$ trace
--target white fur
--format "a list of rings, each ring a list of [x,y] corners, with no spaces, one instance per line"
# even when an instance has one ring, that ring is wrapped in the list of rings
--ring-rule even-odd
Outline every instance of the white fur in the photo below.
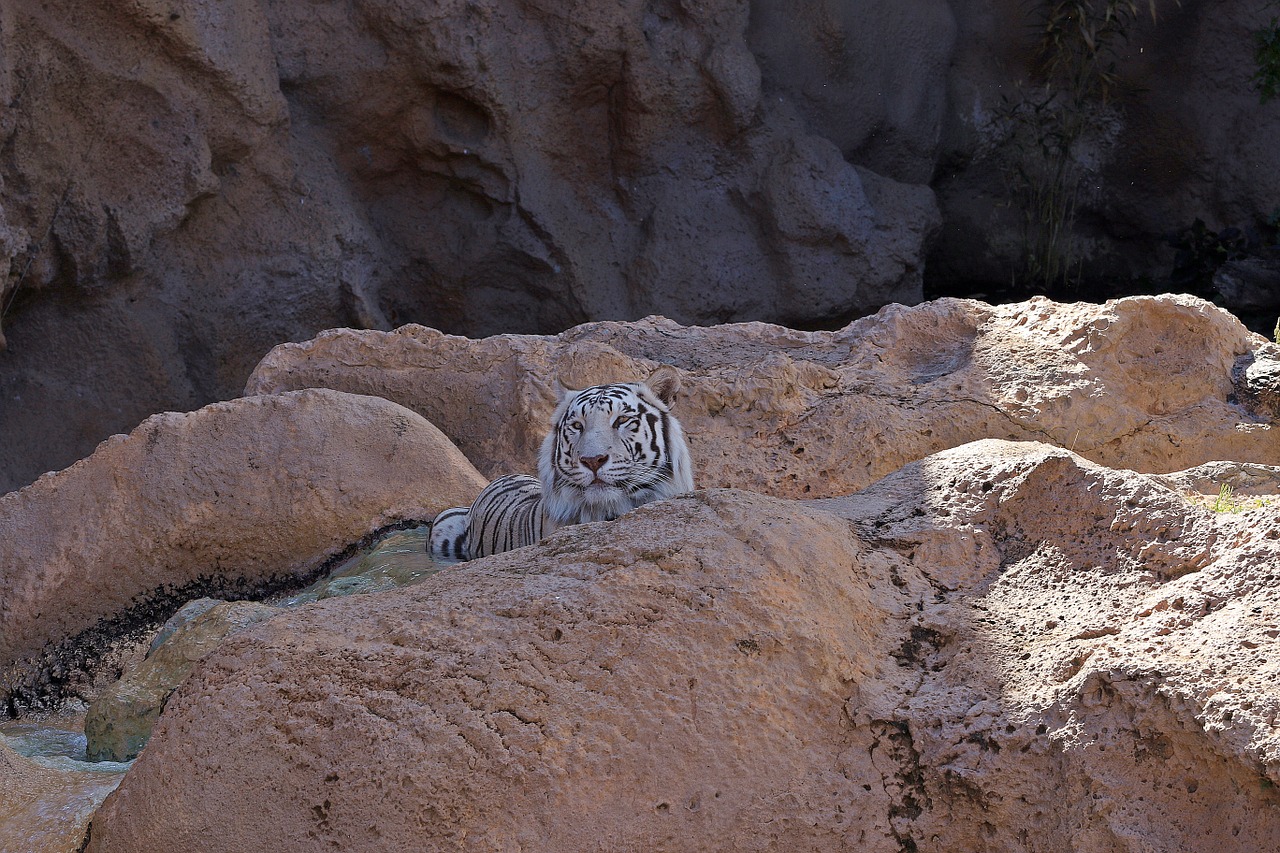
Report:
[[[562,423],[579,398],[599,387],[564,392],[552,420],[552,428],[543,443],[539,457],[539,472],[547,521],[546,534],[560,525],[613,519],[643,504],[676,496],[694,490],[692,464],[682,428],[668,406],[679,385],[675,372],[664,368],[648,380],[660,393],[643,383],[624,383],[626,387],[651,407],[667,414],[666,444],[672,464],[672,476],[644,484],[641,488],[629,490],[626,485],[653,475],[655,469],[633,463],[626,433],[614,428],[620,410],[593,408],[576,414],[583,428],[568,438],[567,452],[570,472],[558,471],[555,464]],[[580,460],[601,456],[609,459],[595,472]]]

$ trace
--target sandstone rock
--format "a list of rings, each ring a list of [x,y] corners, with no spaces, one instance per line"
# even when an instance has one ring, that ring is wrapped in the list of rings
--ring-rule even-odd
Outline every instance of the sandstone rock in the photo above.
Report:
[[[1273,849],[1280,845],[1280,745],[1275,672],[1277,521],[1273,513],[1215,517],[1142,474],[1106,469],[1046,444],[982,441],[915,462],[857,495],[802,505],[737,491],[708,491],[641,508],[616,522],[565,528],[537,546],[470,563],[405,590],[315,604],[252,627],[207,659],[171,700],[148,748],[94,819],[90,851],[309,849],[329,844],[365,851],[416,849],[709,849],[1055,851]]]
[[[6,689],[70,663],[47,656],[109,617],[118,631],[126,628],[130,611],[146,621],[207,589],[255,589],[278,580],[299,578],[350,543],[398,518],[429,518],[439,509],[470,500],[485,482],[438,430],[415,414],[385,400],[322,390],[311,390],[272,397],[256,397],[215,404],[189,414],[166,413],[149,419],[130,434],[105,441],[91,457],[0,499],[0,641],[0,669]]]
[[[1219,460],[1203,464],[1184,471],[1173,472],[1157,479],[1176,488],[1203,495],[1218,495],[1225,486],[1234,494],[1254,496],[1280,494],[1280,466],[1270,465],[1260,465]]]
[[[179,625],[152,648],[144,661],[97,697],[89,707],[85,722],[88,760],[124,762],[134,759],[146,744],[153,726],[173,690],[187,678],[196,663],[215,650],[230,635],[275,614],[278,610],[268,605],[250,601],[216,602],[210,607],[203,607],[211,599],[200,599],[184,607],[175,617],[184,617]],[[196,615],[186,616],[190,609]]]
[[[213,850],[249,846],[287,851],[341,839],[341,846],[368,851],[456,847],[574,849],[637,843],[649,848],[759,848],[762,831],[794,849],[820,849],[821,839],[874,828],[888,806],[884,790],[863,791],[864,777],[874,774],[869,738],[851,749],[843,709],[850,683],[874,682],[893,648],[892,619],[906,606],[906,593],[888,582],[870,586],[853,570],[866,556],[841,519],[809,514],[770,499],[743,493],[704,495],[631,514],[617,524],[566,528],[537,548],[469,564],[399,592],[319,602],[233,637],[175,696],[129,778],[133,784],[95,818],[91,850],[146,850],[200,839]],[[153,787],[179,748],[192,763],[163,794]],[[182,807],[140,815],[135,806],[158,795]],[[235,710],[235,727],[208,715],[215,705]],[[189,809],[187,786],[203,785],[202,805]],[[258,669],[264,653],[276,660],[268,677]],[[693,525],[700,534],[686,542],[672,539]],[[333,660],[333,668],[305,666],[303,660]],[[216,812],[232,834],[206,823]]]
[[[509,335],[470,341],[413,325],[390,332],[329,331],[306,343],[281,345],[266,356],[246,385],[246,394],[320,386],[393,399],[435,422],[486,475],[531,471],[555,401],[554,379],[576,386],[647,376],[657,361],[680,368],[684,390],[674,409],[686,428],[700,485],[746,488],[784,497],[846,495],[923,456],[979,438],[1048,440],[1104,464],[1151,472],[1177,471],[1214,459],[1280,465],[1280,438],[1265,412],[1253,414],[1234,403],[1233,367],[1238,359],[1271,350],[1223,310],[1188,296],[1126,298],[1105,305],[1059,304],[1042,299],[997,308],[973,301],[942,300],[912,308],[892,306],[835,332],[801,332],[759,323],[693,329],[657,317],[634,323],[591,323],[550,338]]]
[[[1269,849],[1280,843],[1280,801],[1274,784],[1280,775],[1279,694],[1275,687],[1276,590],[1274,569],[1280,526],[1273,509],[1220,516],[1190,504],[1149,478],[1100,468],[1060,449],[986,441],[930,457],[849,498],[814,503],[851,519],[864,539],[908,555],[941,592],[904,626],[911,639],[902,648],[924,675],[897,715],[911,727],[911,758],[924,772],[915,794],[926,810],[915,831],[937,850],[1136,850]],[[987,841],[968,833],[995,829]]]

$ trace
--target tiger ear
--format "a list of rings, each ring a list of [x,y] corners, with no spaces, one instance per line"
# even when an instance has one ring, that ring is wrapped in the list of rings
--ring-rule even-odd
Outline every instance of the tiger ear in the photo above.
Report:
[[[681,385],[678,372],[672,366],[664,365],[656,369],[648,378],[645,383],[658,397],[664,404],[670,406],[674,401]]]
[[[554,387],[558,401],[562,401],[574,394],[578,393],[578,389],[567,387],[557,376],[554,380]]]

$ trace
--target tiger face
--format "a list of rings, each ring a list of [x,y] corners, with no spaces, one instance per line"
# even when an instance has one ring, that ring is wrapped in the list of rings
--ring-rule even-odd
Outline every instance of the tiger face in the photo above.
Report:
[[[673,368],[664,367],[655,372],[645,383],[622,383],[593,386],[579,391],[565,390],[552,420],[552,428],[543,445],[538,462],[548,519],[556,525],[613,519],[642,504],[693,490],[692,466],[682,428],[669,409],[679,388],[679,378]]]

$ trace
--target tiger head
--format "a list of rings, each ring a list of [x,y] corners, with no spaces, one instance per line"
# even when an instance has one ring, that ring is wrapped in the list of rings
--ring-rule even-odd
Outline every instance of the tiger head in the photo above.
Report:
[[[555,525],[610,520],[642,504],[693,490],[692,464],[681,426],[669,410],[679,389],[679,376],[673,368],[661,367],[646,382],[597,385],[580,390],[564,389],[539,457],[539,472],[547,515]]]

